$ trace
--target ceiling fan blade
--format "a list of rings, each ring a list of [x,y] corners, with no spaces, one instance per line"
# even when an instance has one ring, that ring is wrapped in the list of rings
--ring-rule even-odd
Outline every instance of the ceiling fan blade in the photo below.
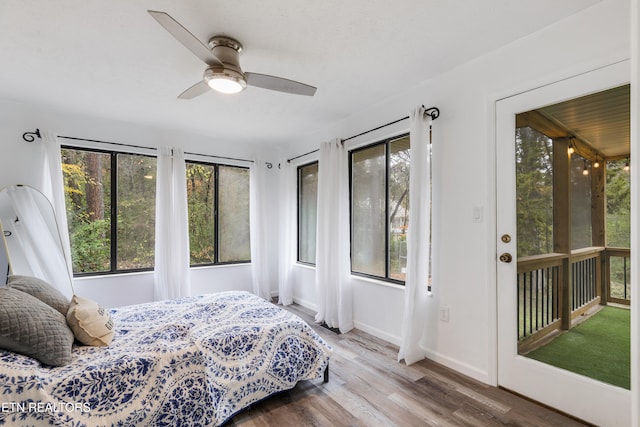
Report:
[[[249,72],[245,72],[245,77],[248,85],[250,85],[266,89],[299,95],[312,96],[315,94],[317,88],[312,86],[291,80],[274,76]]]
[[[210,49],[184,27],[178,22],[165,12],[146,10],[150,15],[176,39],[208,65],[222,65],[221,61],[212,53]]]
[[[205,93],[210,90],[209,86],[204,80],[195,84],[184,91],[177,97],[180,99],[191,99],[201,95]]]

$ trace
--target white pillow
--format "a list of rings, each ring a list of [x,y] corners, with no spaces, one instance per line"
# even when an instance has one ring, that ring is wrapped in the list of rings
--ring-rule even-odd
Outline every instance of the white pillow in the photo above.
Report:
[[[86,298],[74,295],[69,306],[66,318],[69,325],[76,339],[83,344],[91,346],[108,346],[112,341],[114,334],[113,321],[108,311],[102,307],[96,302]]]

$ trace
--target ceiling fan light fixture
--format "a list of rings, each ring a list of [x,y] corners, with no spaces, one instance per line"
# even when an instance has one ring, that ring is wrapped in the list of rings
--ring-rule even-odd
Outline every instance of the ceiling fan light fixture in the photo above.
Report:
[[[240,42],[230,37],[222,35],[215,35],[208,40],[208,45],[203,43],[177,21],[165,12],[148,10],[149,14],[167,31],[179,42],[208,66],[204,73],[203,79],[185,90],[177,97],[181,99],[191,99],[207,92],[212,89],[222,93],[231,94],[240,92],[245,89],[247,85],[297,95],[313,96],[316,91],[316,87],[284,78],[275,76],[250,72],[244,73],[239,63],[239,55],[243,48]]]
[[[243,74],[233,70],[225,68],[211,67],[206,70],[204,76],[204,80],[210,88],[218,92],[226,94],[233,94],[238,93],[245,89],[247,85]]]

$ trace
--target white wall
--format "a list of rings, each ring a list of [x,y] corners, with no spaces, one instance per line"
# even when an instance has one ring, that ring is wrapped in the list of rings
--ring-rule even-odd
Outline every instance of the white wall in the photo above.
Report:
[[[70,136],[151,147],[165,145],[178,146],[189,152],[248,159],[261,157],[277,164],[277,158],[270,158],[278,152],[262,152],[255,145],[226,144],[222,141],[214,141],[203,136],[165,129],[152,128],[124,122],[56,112],[43,106],[32,106],[6,99],[0,101],[0,188],[12,184],[27,184],[41,189],[42,175],[42,152],[39,140],[30,144],[22,139],[23,132],[39,129],[52,131],[59,135]],[[112,275],[74,279],[75,293],[94,299],[106,307],[111,307],[153,301],[153,273],[140,273]],[[240,265],[192,268],[192,290],[194,294],[234,289],[251,290],[251,265]],[[277,197],[270,199],[267,217],[276,226],[268,228],[269,239],[277,242]],[[269,261],[272,293],[277,293],[277,253],[271,253]],[[267,176],[271,183],[269,188],[277,188],[278,172],[277,166],[268,170]],[[225,162],[217,159],[204,158],[202,160]]]
[[[433,169],[434,177],[434,236],[433,261],[434,293],[430,301],[424,346],[430,357],[473,377],[492,384],[496,384],[496,296],[495,273],[496,246],[495,239],[495,152],[493,107],[495,100],[629,58],[629,3],[623,0],[602,2],[574,16],[444,74],[392,99],[382,101],[369,109],[334,126],[298,138],[287,151],[294,156],[318,147],[320,142],[336,137],[347,137],[407,115],[415,105],[437,106],[442,114],[434,123]],[[356,326],[398,344],[400,338],[404,291],[399,287],[377,284],[354,277],[354,313]],[[313,270],[299,265],[295,270],[294,299],[303,304],[314,305]],[[450,310],[449,322],[438,321],[439,306],[448,306]],[[483,222],[472,222],[473,207],[483,208]],[[368,136],[372,141],[386,136],[378,132]]]

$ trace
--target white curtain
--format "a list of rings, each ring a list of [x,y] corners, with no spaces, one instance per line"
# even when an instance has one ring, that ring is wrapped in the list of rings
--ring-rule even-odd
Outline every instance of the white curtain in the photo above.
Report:
[[[429,152],[430,148],[429,133],[430,119],[425,118],[425,107],[417,107],[410,113],[410,146],[411,150],[410,169],[409,196],[410,203],[409,224],[407,235],[407,259],[405,285],[405,297],[401,343],[398,356],[398,361],[404,359],[407,366],[426,357],[420,346],[420,342],[425,331],[425,314],[427,302],[427,290],[429,277],[430,243],[430,195],[431,191],[430,174],[430,159]]]
[[[251,256],[253,290],[254,294],[267,300],[271,300],[271,294],[269,276],[268,254],[270,247],[267,237],[267,233],[270,226],[268,219],[267,195],[269,186],[267,172],[267,164],[261,160],[257,160],[251,165],[250,172],[250,234]]]
[[[67,216],[65,198],[61,156],[61,145],[59,140],[55,134],[49,131],[41,131],[43,146],[43,174],[42,191],[51,203],[53,207],[59,235],[62,246],[63,255],[69,279],[69,285],[73,294],[73,272]]]
[[[7,245],[13,274],[33,276],[45,280],[68,298],[73,297],[73,289],[62,247],[60,241],[56,219],[53,214],[52,206],[42,193],[30,187],[17,186],[13,185],[5,189],[6,195],[10,201],[13,211],[9,220],[3,217],[3,223],[7,222],[4,228],[12,233],[7,239]]]
[[[316,322],[325,322],[329,327],[338,328],[344,333],[353,328],[352,297],[350,274],[349,190],[347,153],[339,139],[321,144],[319,159],[316,252],[316,289],[318,301],[318,311],[315,318]]]
[[[160,147],[158,150],[156,188],[155,256],[154,283],[154,299],[159,300],[178,298],[191,295],[190,266],[190,257],[186,181],[186,168],[183,151],[178,148]]]
[[[283,159],[280,163],[280,177],[279,230],[279,242],[280,246],[279,255],[279,304],[285,305],[289,305],[293,303],[292,268],[295,262],[295,257],[297,245],[296,233],[297,215],[296,209],[297,205],[297,184],[296,167]]]

